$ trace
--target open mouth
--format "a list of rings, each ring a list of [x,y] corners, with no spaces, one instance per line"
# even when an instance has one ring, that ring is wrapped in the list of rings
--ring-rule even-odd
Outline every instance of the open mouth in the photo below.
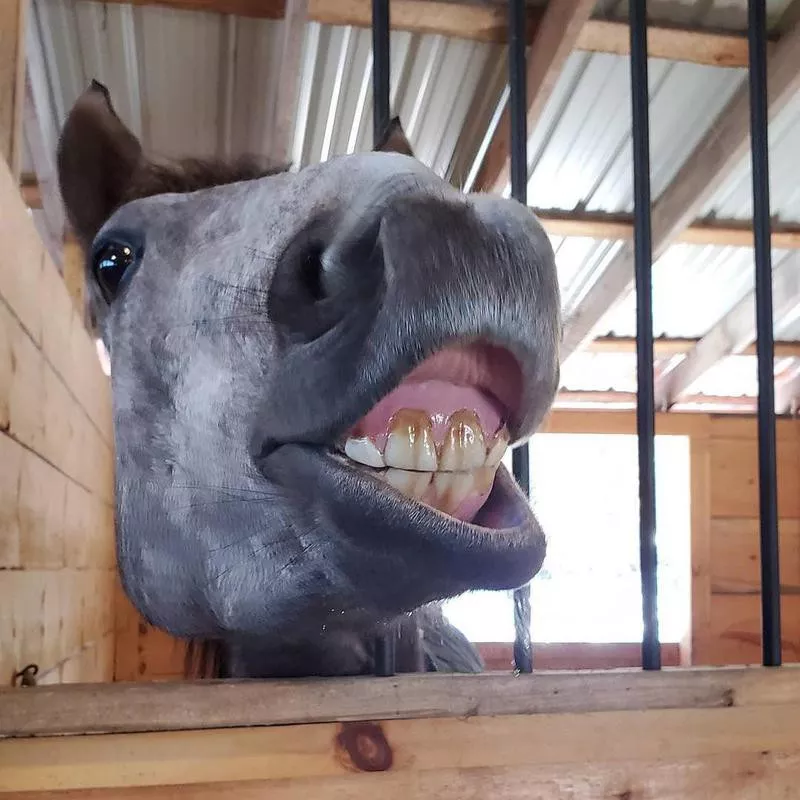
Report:
[[[419,502],[464,522],[472,522],[490,497],[498,468],[508,448],[510,439],[507,422],[519,401],[521,378],[517,362],[506,350],[490,345],[476,343],[448,347],[429,358],[412,371],[399,386],[383,398],[338,441],[336,449],[354,467],[379,478],[409,499]]]

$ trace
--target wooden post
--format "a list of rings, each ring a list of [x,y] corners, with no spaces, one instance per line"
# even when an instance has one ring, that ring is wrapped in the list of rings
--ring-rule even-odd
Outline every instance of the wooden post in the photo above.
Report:
[[[25,90],[25,24],[28,0],[3,0],[0,4],[0,157],[6,160],[14,177],[19,180],[22,164],[23,138],[22,132],[23,102]]]
[[[86,287],[83,249],[74,237],[67,235],[64,240],[63,277],[70,297],[81,320],[85,326],[87,322]]]

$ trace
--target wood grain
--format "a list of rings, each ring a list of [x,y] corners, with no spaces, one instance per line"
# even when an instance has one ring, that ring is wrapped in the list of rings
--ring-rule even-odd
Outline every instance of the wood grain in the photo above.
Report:
[[[392,0],[391,28],[419,34],[431,34],[482,42],[503,44],[507,42],[507,18],[504,4],[421,0]],[[648,31],[648,47],[652,57],[722,67],[746,67],[749,61],[746,36],[686,27],[650,25]],[[280,19],[284,17],[285,3],[281,0],[110,0],[114,2],[130,2],[139,6],[157,6],[188,11],[197,11],[257,18]],[[328,25],[371,27],[371,6],[369,0],[308,0],[308,20]],[[576,44],[578,50],[625,55],[629,54],[629,35],[627,23],[623,21],[589,20],[581,32]],[[532,42],[541,11],[535,5],[528,8],[528,41]]]
[[[113,789],[31,792],[7,795],[22,800],[59,800],[113,798],[117,800],[215,800],[229,798],[240,800],[308,800],[353,800],[378,796],[385,800],[408,800],[419,797],[441,800],[462,800],[466,798],[496,798],[500,800],[599,800],[638,800],[643,797],[665,800],[762,800],[766,798],[792,798],[800,780],[800,758],[796,754],[754,752],[732,756],[726,753],[673,761],[621,759],[583,764],[480,768],[459,767],[408,774],[396,772],[284,780],[227,782]]]
[[[383,721],[363,729],[371,747],[379,738],[392,754],[388,774],[405,781],[408,792],[419,797],[417,781],[424,775],[459,770],[476,775],[498,771],[541,768],[568,778],[573,769],[585,770],[587,765],[615,763],[672,764],[727,755],[729,764],[761,754],[797,754],[800,737],[800,704],[605,712],[593,714],[543,714]],[[348,780],[360,797],[381,785],[361,786],[365,773],[349,763],[339,741],[344,729],[337,723],[265,728],[18,739],[0,741],[0,789],[8,792],[148,786],[162,786],[255,781],[288,783],[295,780]]]
[[[0,5],[0,160],[4,160],[15,177],[19,181],[23,152],[22,109],[25,80],[25,34],[28,0],[4,0]]]
[[[383,679],[365,677],[336,679],[249,681],[208,681],[98,685],[67,687],[42,687],[23,693],[0,689],[0,703],[4,710],[0,723],[0,737],[284,725],[317,722],[400,718],[502,716],[512,714],[563,714],[690,707],[699,708],[800,703],[800,668],[788,667],[779,672],[756,669],[670,669],[660,674],[635,670],[596,672],[546,672],[523,677],[510,674],[454,675],[412,675]]]

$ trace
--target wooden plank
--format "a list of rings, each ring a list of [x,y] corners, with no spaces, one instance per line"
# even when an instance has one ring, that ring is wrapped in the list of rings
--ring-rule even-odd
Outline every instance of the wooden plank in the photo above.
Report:
[[[66,475],[95,493],[109,504],[113,496],[112,453],[88,415],[71,394],[27,333],[4,304],[0,302],[0,362],[0,410],[6,433],[25,447],[35,452]],[[93,368],[99,371],[99,362]]]
[[[746,67],[749,60],[746,40],[741,35],[716,33],[709,36],[710,32],[650,25],[648,29],[648,57],[687,62],[720,67]],[[630,52],[630,35],[627,25],[612,21],[593,20],[585,26],[576,44],[576,50],[605,53],[627,56]]]
[[[711,581],[712,559],[710,525],[710,492],[712,480],[710,462],[710,441],[708,435],[695,435],[690,440],[690,511],[691,515],[690,544],[690,569],[691,579],[690,624],[688,633],[682,649],[682,664],[687,665],[705,664],[702,646],[708,639],[711,615]]]
[[[711,515],[715,518],[728,518],[757,517],[759,505],[758,494],[758,460],[756,439],[714,439],[711,450]],[[778,442],[777,452],[778,506],[780,518],[800,518],[800,447],[797,441],[785,440]]]
[[[28,0],[4,0],[0,7],[0,160],[5,161],[16,180],[20,177],[24,147],[22,126],[25,79],[25,36]]]
[[[610,760],[585,763],[507,767],[503,766],[474,768],[460,767],[420,771],[412,776],[405,772],[361,773],[354,775],[262,781],[244,781],[113,789],[33,792],[9,795],[24,800],[83,799],[114,798],[120,800],[217,800],[222,797],[243,800],[308,800],[353,800],[378,796],[385,800],[409,800],[413,798],[436,798],[440,800],[462,800],[466,798],[496,798],[500,800],[578,800],[658,798],[664,800],[757,800],[793,797],[800,778],[800,758],[795,754],[760,752],[738,753],[734,759],[727,753],[677,760],[634,760],[614,754]]]
[[[241,727],[377,719],[492,717],[517,714],[561,714],[691,707],[699,708],[800,703],[800,668],[789,668],[779,673],[757,669],[671,669],[658,673],[630,670],[599,672],[544,672],[525,677],[508,674],[454,675],[421,674],[382,679],[366,677],[326,679],[251,681],[199,681],[156,683],[120,683],[94,686],[46,687],[22,694],[0,689],[0,702],[4,710],[0,723],[0,737]]]
[[[38,302],[44,259],[44,250],[40,239],[19,198],[15,183],[5,162],[0,158],[0,207],[4,211],[0,216],[0,298],[6,302],[37,344],[41,341],[42,309]]]
[[[633,217],[629,214],[607,214],[532,208],[532,210],[550,235],[562,237],[578,237],[608,240],[624,240],[629,241],[633,239]],[[751,248],[753,244],[752,224],[746,221],[731,220],[708,223],[697,221],[675,236],[675,243]],[[800,249],[800,226],[789,224],[777,224],[772,229],[772,244],[775,249]]]
[[[625,353],[636,354],[636,339],[631,337],[604,336],[594,340],[586,346],[586,351],[592,353]],[[658,337],[654,341],[654,351],[656,358],[686,353],[696,345],[699,339],[693,338]],[[788,341],[775,341],[775,359],[800,358],[800,342]],[[756,355],[756,347],[754,343],[742,349],[739,355],[746,356]]]
[[[533,131],[551,95],[565,63],[575,47],[579,37],[593,10],[597,0],[549,0],[536,30],[530,50],[527,55],[526,84],[527,130]],[[473,190],[502,192],[510,182],[510,157],[511,136],[510,107],[506,105],[490,142],[484,153]]]
[[[617,434],[636,435],[636,416],[634,411],[597,411],[553,410],[547,416],[540,429],[540,433]],[[708,414],[679,414],[657,413],[655,417],[656,431],[657,435],[704,435],[708,430],[711,418]]]
[[[78,241],[71,237],[66,237],[64,243],[64,262],[63,277],[67,292],[79,319],[85,324],[87,319],[86,308],[87,301],[86,292],[86,282],[83,250]]]
[[[749,143],[749,90],[745,82],[733,97],[653,206],[652,217],[653,258],[658,259],[675,240],[676,236],[692,222],[708,200],[746,156]],[[594,336],[605,315],[627,296],[633,285],[633,243],[626,243],[594,283],[565,327],[561,355],[564,360]],[[782,110],[800,87],[800,22],[796,24],[781,37],[768,59],[769,115],[771,119]]]
[[[711,622],[708,633],[708,640],[703,644],[706,665],[749,664],[753,665],[761,663],[762,656],[761,637],[761,604],[759,595],[714,594],[711,605]],[[781,599],[782,657],[787,664],[800,661],[800,595],[785,595]]]
[[[422,34],[432,34],[490,43],[507,43],[507,19],[505,6],[501,3],[480,4],[465,2],[418,0],[392,0],[391,24],[393,29]],[[747,41],[744,35],[703,30],[687,27],[650,25],[648,32],[648,45],[652,57],[722,67],[746,67],[748,63]],[[159,6],[173,9],[208,12],[258,18],[280,19],[284,17],[285,3],[281,0],[132,0],[132,4],[139,6]],[[308,20],[324,24],[367,28],[371,26],[371,6],[369,0],[308,0]],[[589,19],[581,32],[575,49],[624,55],[629,53],[629,36],[627,22]],[[534,6],[529,8],[528,42],[532,42],[541,11]],[[118,3],[131,0],[109,0]]]
[[[743,519],[715,519],[710,522],[711,540],[711,589],[716,594],[759,594],[761,586],[760,562],[759,523],[757,518]],[[800,595],[800,520],[779,520],[780,544],[780,567],[782,591]]]
[[[328,723],[266,729],[190,731],[117,735],[15,739],[0,742],[0,787],[7,792],[194,784],[222,781],[286,781],[317,778],[361,780],[361,772],[390,771],[395,776],[404,776],[411,791],[421,775],[442,770],[489,770],[558,765],[564,775],[591,762],[620,760],[666,763],[726,754],[730,760],[758,753],[797,753],[800,736],[800,704],[762,707],[620,711],[589,715],[573,714],[406,720],[393,720],[354,727]]]

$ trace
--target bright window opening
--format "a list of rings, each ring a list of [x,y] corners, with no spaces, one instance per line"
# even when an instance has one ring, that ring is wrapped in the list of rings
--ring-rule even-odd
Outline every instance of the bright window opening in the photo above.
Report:
[[[632,435],[580,434],[538,434],[530,446],[532,502],[549,542],[544,567],[531,584],[532,636],[535,642],[627,643],[641,641],[642,632],[639,554],[639,517],[637,439]],[[655,437],[657,525],[659,630],[661,642],[680,642],[690,625],[690,469],[688,436],[659,436]],[[511,642],[514,638],[511,592],[473,592],[447,602],[444,609],[449,619],[474,642]],[[510,453],[505,464],[511,469]]]

